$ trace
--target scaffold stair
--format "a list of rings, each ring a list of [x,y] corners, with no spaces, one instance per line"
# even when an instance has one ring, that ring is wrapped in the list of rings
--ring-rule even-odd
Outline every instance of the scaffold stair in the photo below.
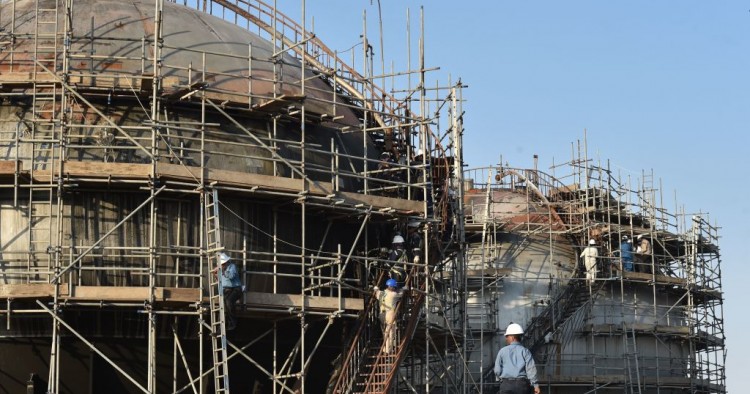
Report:
[[[214,381],[214,393],[229,394],[229,376],[227,350],[227,341],[224,308],[224,297],[221,282],[221,263],[219,254],[222,250],[220,235],[219,206],[218,190],[214,189],[203,192],[205,213],[206,250],[209,270],[208,271],[210,319]]]
[[[523,344],[533,352],[541,345],[545,342],[545,338],[554,335],[577,310],[590,302],[599,292],[606,282],[602,281],[596,282],[594,286],[589,287],[584,279],[577,277],[573,277],[568,283],[564,290],[558,293],[542,312],[531,320],[528,324],[523,339]]]
[[[417,285],[418,291],[406,293],[397,306],[399,320],[394,327],[396,329],[392,345],[388,353],[378,318],[379,310],[378,301],[372,296],[360,319],[360,324],[353,338],[336,384],[332,392],[338,394],[383,394],[388,393],[395,378],[398,373],[400,363],[405,355],[418,326],[421,308],[424,303],[423,283],[416,284],[412,279],[418,277],[420,268],[416,266],[409,274],[406,286]]]

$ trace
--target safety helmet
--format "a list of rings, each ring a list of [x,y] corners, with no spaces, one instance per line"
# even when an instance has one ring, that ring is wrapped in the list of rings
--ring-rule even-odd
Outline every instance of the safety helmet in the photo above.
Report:
[[[382,158],[388,158],[390,157],[390,153],[387,151],[383,151],[380,156]]]
[[[419,227],[420,223],[417,221],[415,220],[413,220],[408,223],[408,227],[412,228],[416,228]]]
[[[629,239],[627,235],[624,235],[622,238],[623,241],[627,241]]]
[[[404,243],[405,242],[403,237],[400,235],[395,235],[392,241],[393,244],[402,243]]]
[[[515,323],[512,323],[507,326],[505,333],[505,336],[512,335],[523,335],[524,333],[523,329],[520,325]]]
[[[589,241],[589,245],[595,245],[596,243],[597,242],[593,239],[590,239]]]
[[[396,280],[391,278],[386,281],[386,286],[389,287],[397,287],[397,282]]]
[[[219,257],[222,264],[229,262],[232,259],[225,253],[223,252],[219,254]]]

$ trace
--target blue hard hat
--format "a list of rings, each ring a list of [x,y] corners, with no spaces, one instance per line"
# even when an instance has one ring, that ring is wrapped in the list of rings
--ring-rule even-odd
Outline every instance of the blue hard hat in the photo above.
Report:
[[[388,279],[386,282],[386,286],[391,287],[397,287],[397,281],[394,279]]]

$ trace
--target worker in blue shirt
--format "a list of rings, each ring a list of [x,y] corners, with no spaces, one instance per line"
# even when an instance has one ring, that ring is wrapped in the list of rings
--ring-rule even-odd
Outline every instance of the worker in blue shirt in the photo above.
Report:
[[[223,290],[224,304],[225,308],[226,330],[234,330],[237,324],[237,320],[235,314],[235,305],[242,295],[242,286],[239,273],[236,266],[229,256],[223,252],[219,255],[221,263],[221,285]]]
[[[522,328],[519,324],[511,323],[507,328],[505,334],[506,346],[500,349],[497,355],[494,370],[496,377],[501,380],[499,394],[528,394],[532,392],[532,386],[534,394],[540,394],[540,388],[538,384],[536,367],[531,352],[520,343],[521,337],[524,333]]]
[[[622,241],[620,245],[620,257],[622,261],[622,267],[624,271],[633,272],[633,248],[629,238],[627,235],[622,237]]]

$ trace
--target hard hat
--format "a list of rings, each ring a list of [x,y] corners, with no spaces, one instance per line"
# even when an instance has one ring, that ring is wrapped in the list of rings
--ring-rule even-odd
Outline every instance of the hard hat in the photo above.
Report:
[[[222,264],[229,262],[231,259],[227,254],[222,252],[222,253],[219,254],[220,260]]]
[[[596,243],[597,242],[593,239],[590,239],[589,241],[589,245],[595,245]]]
[[[505,336],[512,335],[522,335],[525,333],[520,325],[515,323],[512,323],[507,326],[505,333]]]
[[[408,223],[408,227],[412,228],[416,228],[420,226],[420,223],[417,221],[413,220]]]
[[[624,235],[622,238],[622,240],[628,240],[629,239],[627,235]]]
[[[382,158],[390,157],[390,153],[386,151],[383,151],[380,156]]]
[[[399,243],[403,243],[405,242],[403,237],[400,235],[395,235],[392,241],[393,244]]]
[[[397,282],[396,280],[391,278],[386,281],[386,286],[389,287],[397,287]]]

